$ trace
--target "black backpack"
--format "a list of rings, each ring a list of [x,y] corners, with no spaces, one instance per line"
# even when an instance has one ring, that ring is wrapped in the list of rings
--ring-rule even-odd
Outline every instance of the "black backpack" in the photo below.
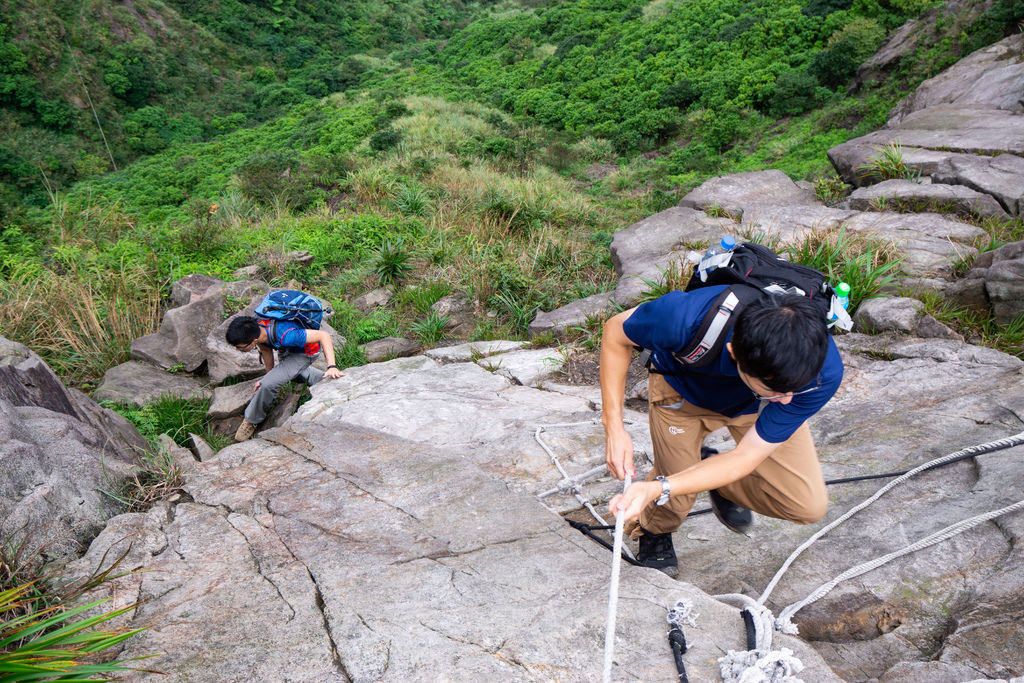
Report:
[[[835,293],[824,274],[815,269],[784,260],[771,250],[759,244],[743,243],[733,248],[727,262],[707,272],[697,267],[684,291],[691,291],[712,285],[728,285],[712,304],[691,341],[685,348],[673,354],[678,363],[684,366],[697,368],[706,366],[719,357],[727,336],[743,307],[760,298],[772,294],[796,293],[808,297],[819,309],[823,318],[845,329],[849,328],[849,318],[835,298]],[[676,374],[652,369],[649,357],[644,360],[650,371],[660,374]],[[830,320],[835,314],[839,320]]]

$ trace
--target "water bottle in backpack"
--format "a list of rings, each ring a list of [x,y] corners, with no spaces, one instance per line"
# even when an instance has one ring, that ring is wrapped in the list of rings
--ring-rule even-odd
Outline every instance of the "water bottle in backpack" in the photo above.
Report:
[[[731,258],[731,253],[736,245],[735,238],[730,235],[726,235],[721,238],[719,245],[712,245],[700,260],[697,267],[701,281],[707,281],[707,275],[717,268],[728,264]]]
[[[844,282],[839,282],[834,288],[835,294],[832,300],[829,313],[829,326],[837,326],[841,329],[848,330],[852,328],[852,320],[847,311],[849,304],[849,298],[851,290],[850,285]]]

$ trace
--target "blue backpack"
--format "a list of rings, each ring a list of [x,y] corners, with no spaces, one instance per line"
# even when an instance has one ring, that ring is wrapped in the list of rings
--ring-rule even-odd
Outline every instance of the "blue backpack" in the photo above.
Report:
[[[315,297],[297,290],[280,290],[267,294],[255,310],[255,315],[259,318],[270,321],[271,325],[268,329],[268,335],[272,341],[276,336],[276,321],[289,321],[294,322],[306,329],[319,330],[325,314],[329,315],[334,312],[330,307]]]

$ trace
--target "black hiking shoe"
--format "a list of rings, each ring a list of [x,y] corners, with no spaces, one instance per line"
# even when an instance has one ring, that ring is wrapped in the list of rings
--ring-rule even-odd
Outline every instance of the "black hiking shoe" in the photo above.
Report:
[[[643,533],[638,539],[639,546],[636,558],[640,565],[657,569],[673,578],[677,576],[678,572],[677,558],[674,549],[671,533],[653,534],[643,529]]]
[[[716,517],[722,524],[735,533],[745,534],[754,523],[753,512],[725,498],[714,489],[709,492],[711,508]],[[702,446],[701,453],[701,460],[705,459],[717,453],[717,450]]]

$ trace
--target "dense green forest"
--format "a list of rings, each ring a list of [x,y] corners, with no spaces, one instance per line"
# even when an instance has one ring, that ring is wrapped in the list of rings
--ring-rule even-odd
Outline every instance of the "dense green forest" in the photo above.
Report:
[[[72,381],[87,385],[126,356],[129,341],[154,329],[170,282],[193,271],[225,276],[255,262],[275,285],[295,280],[335,303],[335,325],[350,340],[343,359],[358,364],[360,343],[398,332],[435,343],[444,324],[428,313],[430,304],[451,291],[465,293],[481,310],[474,337],[521,336],[535,313],[613,286],[607,246],[615,230],[678,201],[679,196],[711,175],[771,167],[817,183],[825,199],[843,191],[823,152],[833,145],[881,126],[891,106],[918,84],[968,52],[1016,30],[1024,11],[1021,0],[994,0],[983,11],[946,13],[944,3],[925,0],[571,0],[562,1],[334,3],[318,0],[126,0],[120,3],[0,0],[0,321],[5,335],[32,345]],[[914,17],[928,25],[914,51],[871,83],[855,80],[857,68],[893,30]],[[346,301],[381,283],[395,287],[395,303],[368,315],[357,312]],[[283,255],[294,248],[314,252],[314,266],[289,265]]]

